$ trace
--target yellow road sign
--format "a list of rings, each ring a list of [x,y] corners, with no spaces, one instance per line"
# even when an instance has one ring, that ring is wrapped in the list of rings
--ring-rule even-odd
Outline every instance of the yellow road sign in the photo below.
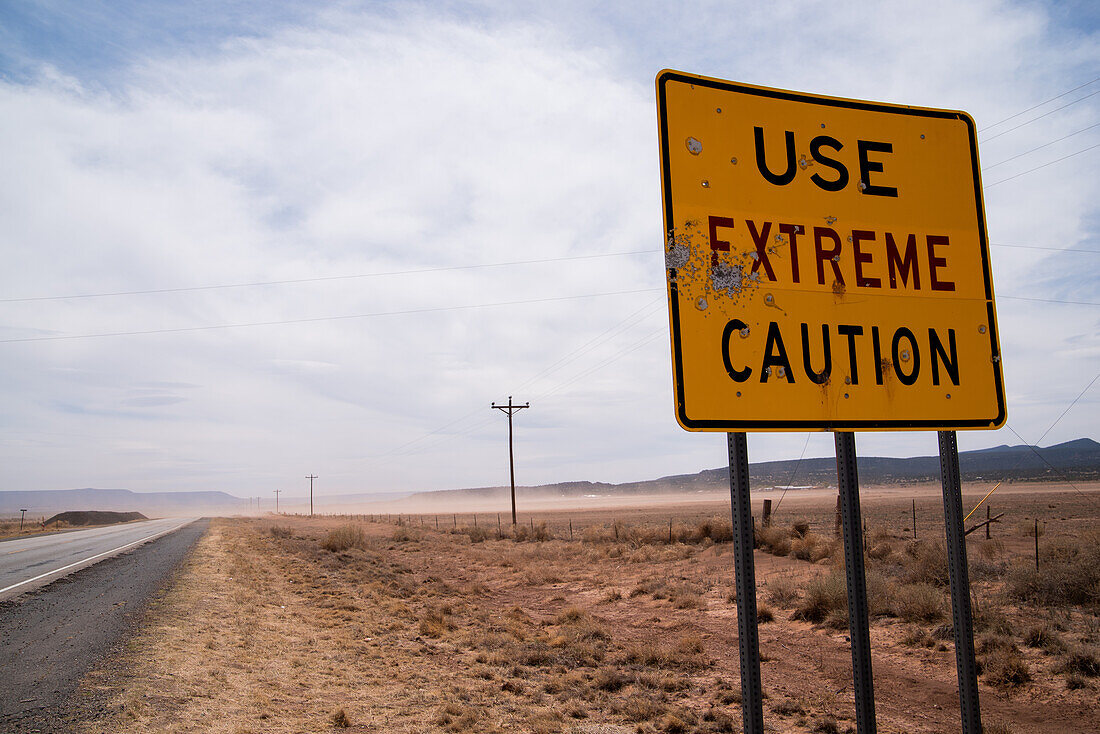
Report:
[[[966,113],[816,96],[663,71],[657,81],[669,302],[677,419],[687,430],[888,430],[996,428],[1004,424],[1006,412],[974,123]]]

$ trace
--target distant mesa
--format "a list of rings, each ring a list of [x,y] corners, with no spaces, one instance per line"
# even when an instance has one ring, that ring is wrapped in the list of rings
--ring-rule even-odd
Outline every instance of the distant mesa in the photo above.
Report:
[[[60,524],[64,523],[70,526],[86,526],[115,524],[139,520],[148,520],[146,516],[138,512],[119,512],[86,510],[84,511],[68,511],[57,514],[44,521],[43,525]]]

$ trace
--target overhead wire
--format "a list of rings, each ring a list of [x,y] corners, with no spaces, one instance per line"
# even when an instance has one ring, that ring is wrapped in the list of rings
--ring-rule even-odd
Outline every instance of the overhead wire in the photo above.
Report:
[[[468,310],[540,303],[558,302],[581,299],[662,291],[657,287],[627,290],[530,299],[452,306],[448,306],[373,312],[369,313],[293,319],[182,327],[70,335],[62,335],[0,339],[0,343],[17,343],[87,339],[172,333],[182,333],[282,325],[327,322],[413,314]]]
[[[122,291],[63,295],[8,298],[0,298],[0,303],[9,303],[98,298],[231,289],[345,280],[478,269],[602,258],[654,253],[649,249],[628,251],[501,262],[473,264],[379,272],[251,282]]]
[[[1019,441],[1033,453],[1050,469],[1055,472],[1076,491],[1095,505],[1095,500],[1078,488],[1061,470],[1054,466],[1037,450],[1036,445],[1042,442],[1046,437],[1100,378],[1099,371],[1085,387],[1070,403],[1033,444],[1022,437],[1011,425],[1006,422],[1005,427],[1016,436]],[[1024,458],[1022,455],[1007,473],[1002,473],[1002,479],[997,486],[1003,483],[1008,474],[1015,472],[1023,462]],[[986,500],[983,498],[979,505]]]
[[[1060,94],[1001,120],[1000,121],[979,129],[979,133],[993,128],[1054,101],[1074,92],[1084,88],[1090,86],[1100,80],[1100,76],[1088,82]]]
[[[1075,136],[1099,126],[1099,122],[1074,132],[1026,151],[1007,158],[996,163],[985,166],[981,169],[984,172],[1019,158]]]
[[[787,492],[790,488],[806,453],[811,436],[811,432],[807,432],[803,448],[798,460],[793,468],[791,473],[778,501],[773,509],[773,513],[777,512]]]
[[[1069,107],[1094,96],[1100,93],[1100,89],[1066,104],[1056,108],[994,135],[981,139],[980,142],[984,144],[1023,127]]]
[[[561,358],[513,389],[513,394],[525,388],[543,376],[569,364],[613,337],[619,332],[629,329],[633,321],[644,319],[654,308],[657,304],[663,304],[665,300],[664,296],[659,296],[652,301],[637,310],[616,324],[590,340],[580,347]]]
[[[520,385],[515,389],[521,389],[532,382],[565,366],[586,353],[603,341],[603,337],[623,331],[623,327],[664,299],[659,297],[629,315],[591,340],[570,352]],[[460,423],[475,415],[481,414],[482,408],[477,408],[450,422],[374,458],[403,455],[410,455],[407,449],[442,432],[448,428]],[[464,435],[492,421],[492,416],[477,423],[457,435]],[[643,314],[643,318],[650,314]]]
[[[1051,303],[1068,305],[1100,306],[1100,302],[1067,300],[1059,299],[1049,299],[1007,295],[998,295],[997,300],[1016,300],[1034,302]]]
[[[998,247],[1020,249],[1029,249],[1058,252],[1092,254],[1100,254],[1100,250],[1096,250],[1076,248],[1064,248],[1028,245],[1022,245],[998,243],[990,243],[990,247]]]
[[[1093,145],[1036,167],[999,180],[995,182],[983,185],[983,189],[988,189],[998,185],[1039,170],[1100,147],[1100,142]]]

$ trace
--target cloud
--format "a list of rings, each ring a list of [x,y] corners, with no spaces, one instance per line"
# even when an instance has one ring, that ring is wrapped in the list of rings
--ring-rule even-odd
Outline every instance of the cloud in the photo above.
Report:
[[[1,304],[0,334],[6,338],[172,329],[408,311],[422,313],[140,336],[3,344],[2,476],[10,488],[98,485],[160,490],[199,484],[250,494],[317,472],[320,491],[396,490],[498,484],[507,480],[505,421],[488,403],[512,395],[533,405],[517,417],[518,480],[528,484],[573,479],[625,481],[723,464],[723,437],[683,433],[673,421],[663,274],[653,75],[666,66],[769,85],[913,104],[964,108],[988,125],[1086,81],[1095,63],[1095,31],[1052,22],[1042,7],[985,2],[836,8],[807,3],[737,9],[715,4],[552,5],[535,10],[504,4],[333,6],[315,14],[251,9],[196,36],[190,16],[132,17],[119,52],[86,68],[27,35],[0,88],[1,152],[9,173],[0,179],[5,295],[16,298],[278,281],[641,251],[647,254],[268,286]],[[1026,438],[1037,438],[1091,377],[1096,331],[1095,308],[999,301],[1011,421]],[[1087,153],[990,189],[986,204],[993,243],[1096,248],[1097,188]],[[997,294],[1095,298],[1095,256],[994,247]],[[989,142],[981,157],[995,162],[1087,125],[1096,115],[1098,96]],[[861,435],[861,453],[931,453],[935,440],[921,433]],[[752,437],[753,459],[797,457],[808,439],[797,434]],[[1006,177],[1097,141],[1087,133],[996,169]],[[1075,410],[1050,437],[1088,435],[1091,421]],[[1006,442],[1002,435],[960,435],[964,448]],[[832,437],[814,435],[807,456],[830,454]],[[147,461],[127,447],[137,438],[158,452]],[[641,292],[532,303],[519,302],[621,291]],[[82,15],[69,23],[111,24]],[[146,25],[154,42],[134,42]]]

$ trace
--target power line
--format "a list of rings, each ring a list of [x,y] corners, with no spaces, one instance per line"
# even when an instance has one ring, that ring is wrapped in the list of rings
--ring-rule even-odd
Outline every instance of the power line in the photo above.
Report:
[[[579,380],[596,372],[644,346],[665,332],[664,328],[660,328],[629,347],[625,348],[615,355],[601,363],[576,375],[548,391],[543,393],[539,397],[547,397],[554,394],[571,385]]]
[[[1033,172],[1076,156],[1094,149],[1100,147],[1100,142],[1087,148],[1083,149],[1049,162],[1028,170],[1000,180],[990,184],[984,184],[982,188],[987,189]]]
[[[1054,144],[1065,140],[1092,129],[1100,125],[1100,123],[1094,123],[1094,124],[1070,134],[1031,149],[1022,153],[1012,156],[997,163],[986,166],[981,169],[984,172],[1008,162],[1037,151]]]
[[[1006,422],[1005,426],[1011,432],[1050,469],[1055,472],[1076,491],[1091,502],[1095,504],[1094,500],[1083,492],[1071,481],[1066,477],[1065,473],[1055,467],[1041,455],[1033,444],[1022,437]],[[1041,442],[1100,378],[1100,371],[1092,379],[1035,442],[1036,445]],[[1017,461],[1010,473],[1014,472],[1023,462],[1023,455]]]
[[[1100,378],[1100,371],[1097,374],[1069,405],[1040,437],[1036,443],[1041,442],[1046,436],[1064,417],[1074,406]]]
[[[573,362],[620,333],[627,330],[633,326],[632,322],[639,321],[650,315],[647,311],[652,312],[654,306],[665,301],[664,295],[659,297],[632,313],[624,319],[587,342],[572,352],[564,356],[527,380],[518,387],[517,391],[530,385],[543,376],[553,372]]]
[[[1022,245],[998,243],[990,243],[990,247],[999,247],[1021,249],[1029,249],[1049,251],[1071,253],[1100,254],[1100,250],[1096,250],[1072,248],[1066,248],[1050,247],[1030,245]]]
[[[1010,296],[1003,296],[997,296],[997,300],[1015,300],[1035,302],[1052,303],[1068,305],[1100,306],[1100,302],[1063,300],[1055,299],[1047,299],[1030,297]]]
[[[362,314],[333,316],[283,320],[157,329],[72,335],[0,339],[0,343],[13,343],[86,339],[171,333],[180,333],[266,326],[312,323],[426,313],[466,310],[528,304],[554,302],[618,295],[655,292],[663,289],[653,288],[596,293],[501,302],[376,312]]]
[[[642,254],[649,254],[657,251],[645,250],[633,250],[620,252],[513,261],[391,271],[307,278],[183,287],[51,296],[41,296],[0,299],[0,303],[7,303],[98,298],[228,289],[321,282],[416,274],[489,268],[613,257]]]
[[[1068,103],[1006,130],[989,137],[982,139],[980,142],[984,144],[988,142],[1032,123],[1071,106],[1100,93],[1100,89],[1089,94]]]
[[[1047,104],[1074,92],[1089,86],[1100,80],[1100,76],[1088,82],[1035,105],[1012,115],[996,123],[994,123],[978,130],[978,133],[991,129]]]
[[[789,490],[807,450],[811,435],[811,433],[807,432],[803,448],[799,458],[792,471],[778,501],[773,509],[773,514],[777,512],[788,490]]]
[[[539,378],[565,366],[589,351],[599,341],[605,336],[621,330],[623,326],[657,303],[664,300],[660,297],[631,314],[593,339],[567,354],[549,367],[544,369],[520,385],[520,388],[526,387]],[[378,459],[400,455],[410,455],[406,450],[423,441],[427,440],[453,426],[481,413],[481,407],[470,412],[389,451],[374,458]],[[492,419],[486,418],[479,421],[460,434],[464,435],[483,425],[487,425]]]

